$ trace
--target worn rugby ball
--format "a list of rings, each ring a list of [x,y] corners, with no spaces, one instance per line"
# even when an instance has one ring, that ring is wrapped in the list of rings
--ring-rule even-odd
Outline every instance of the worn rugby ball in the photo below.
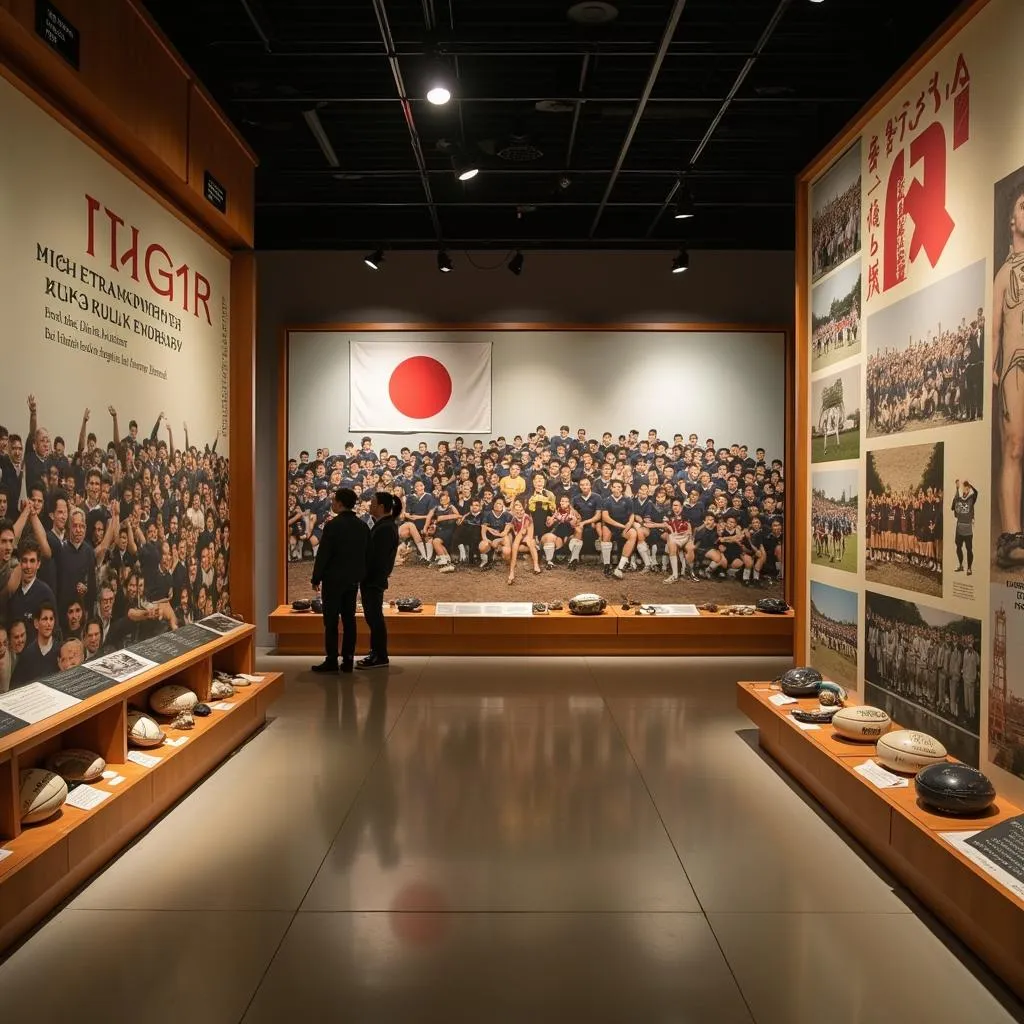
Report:
[[[35,768],[20,770],[20,814],[22,824],[32,824],[46,820],[56,814],[68,797],[68,788],[66,782],[58,775],[47,770]]]
[[[946,748],[936,739],[921,732],[910,730],[895,730],[885,734],[878,739],[876,747],[876,756],[885,767],[912,775],[930,765],[945,762],[947,754]]]
[[[131,745],[142,748],[156,747],[162,744],[164,740],[164,735],[156,721],[144,713],[137,711],[130,711],[128,718],[128,739]]]
[[[791,669],[782,675],[779,681],[782,690],[785,695],[796,698],[817,696],[822,681],[822,677],[818,670],[805,666]]]
[[[178,684],[168,684],[157,689],[150,694],[149,699],[150,706],[155,713],[165,716],[175,716],[181,712],[190,710],[198,701],[197,695],[186,687]]]
[[[995,801],[996,793],[993,783],[979,770],[959,762],[946,762],[925,767],[915,776],[915,789],[920,802],[930,808],[947,814],[968,816],[982,813]]]
[[[835,703],[844,704],[848,698],[847,690],[839,684],[829,680],[822,680],[819,684],[818,690],[819,700],[824,692],[829,692],[834,694],[837,699]]]
[[[871,706],[843,707],[833,715],[832,724],[834,731],[844,738],[865,742],[873,742],[889,731],[892,723],[890,717],[885,711]]]
[[[106,761],[98,754],[81,748],[73,748],[58,751],[48,757],[45,763],[46,769],[60,776],[67,782],[90,782],[100,778],[106,767]]]

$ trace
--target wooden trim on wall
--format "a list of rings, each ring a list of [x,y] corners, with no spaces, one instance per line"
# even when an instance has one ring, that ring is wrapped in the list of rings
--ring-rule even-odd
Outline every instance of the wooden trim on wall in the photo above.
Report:
[[[803,602],[803,591],[799,586],[799,576],[793,574],[792,486],[789,482],[790,463],[794,450],[793,427],[798,411],[799,393],[794,393],[790,382],[794,358],[792,329],[775,324],[687,323],[648,322],[634,323],[555,323],[535,322],[431,323],[344,322],[286,325],[280,329],[278,352],[278,382],[276,462],[277,500],[274,547],[277,582],[277,605],[287,604],[287,542],[282,526],[287,505],[287,481],[283,471],[288,457],[288,355],[290,334],[295,333],[330,332],[471,332],[490,331],[497,332],[530,331],[601,332],[649,331],[656,332],[782,334],[784,341],[784,362],[787,379],[784,388],[784,456],[786,460],[787,504],[790,510],[785,517],[785,592],[789,603],[795,607]]]
[[[809,546],[810,542],[808,493],[810,485],[809,376],[809,346],[807,309],[810,296],[809,266],[808,217],[809,184],[798,181],[796,199],[795,292],[794,361],[792,377],[795,395],[795,408],[791,435],[794,442],[793,460],[786,473],[793,480],[788,502],[793,524],[801,524],[787,535],[792,559],[793,576],[789,600],[795,611],[794,633],[794,659],[803,664],[809,656]]]
[[[255,511],[255,363],[256,341],[256,294],[257,274],[255,254],[251,252],[238,252],[231,261],[229,384],[229,448],[231,463],[230,487],[231,491],[230,514],[234,555],[230,564],[230,584],[232,608],[248,622],[255,622],[256,610],[255,555],[256,538]]]
[[[868,102],[846,127],[811,162],[798,176],[798,182],[810,183],[822,173],[851,145],[866,126],[893,97],[915,76],[983,9],[987,6],[990,0],[964,0],[960,7],[937,29],[913,55]]]

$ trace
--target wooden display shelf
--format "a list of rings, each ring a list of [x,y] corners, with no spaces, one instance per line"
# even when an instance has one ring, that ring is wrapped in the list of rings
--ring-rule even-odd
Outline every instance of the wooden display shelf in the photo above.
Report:
[[[148,769],[128,760],[126,729],[128,708],[146,709],[149,692],[172,681],[191,687],[203,700],[209,697],[212,671],[252,672],[254,626],[246,627],[85,700],[71,709],[3,738],[0,753],[0,855],[10,853],[0,861],[0,951],[10,945],[112,857],[265,722],[268,705],[279,696],[284,684],[280,673],[262,673],[261,682],[237,689],[232,697],[213,702],[232,704],[230,709],[195,718],[195,729],[183,731],[161,725],[168,740],[186,739],[181,745],[166,745],[139,752],[161,758],[158,764]],[[20,769],[41,766],[51,752],[81,745],[102,755],[124,781],[115,785],[105,778],[89,784],[110,795],[93,809],[83,810],[66,805],[48,821],[22,827],[18,818]]]
[[[793,614],[774,615],[730,616],[702,612],[698,617],[640,616],[613,606],[596,616],[575,616],[563,610],[522,617],[437,616],[434,605],[425,605],[421,613],[401,613],[386,608],[389,636],[389,652],[393,655],[443,654],[448,655],[735,655],[790,656],[793,649]],[[289,605],[279,605],[268,617],[269,630],[275,634],[277,653],[314,655],[323,651],[321,616],[314,613],[294,612]],[[363,619],[359,615],[357,651],[368,651],[369,634]]]
[[[854,836],[941,919],[1018,994],[1024,998],[1024,901],[995,881],[941,837],[943,832],[978,831],[1021,813],[1020,809],[999,796],[987,814],[971,817],[948,816],[932,812],[918,802],[911,779],[909,788],[880,790],[853,769],[874,756],[874,743],[852,743],[836,736],[827,724],[815,730],[802,730],[788,713],[795,707],[816,708],[816,698],[780,707],[769,703],[773,692],[767,683],[737,683],[737,706],[758,726],[760,745],[829,810]]]

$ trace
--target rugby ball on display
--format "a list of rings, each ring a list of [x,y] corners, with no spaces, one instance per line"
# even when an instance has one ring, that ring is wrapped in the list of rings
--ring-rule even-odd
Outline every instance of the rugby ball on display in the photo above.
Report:
[[[101,777],[106,767],[106,762],[99,754],[83,749],[74,748],[57,751],[48,758],[45,764],[46,769],[62,777],[66,782],[91,782]]]
[[[831,692],[837,699],[836,703],[845,703],[848,698],[848,694],[845,688],[835,682],[828,680],[822,680],[819,684],[819,696],[825,692]]]
[[[164,740],[164,736],[157,722],[143,712],[135,711],[130,711],[128,718],[128,740],[134,746],[145,748],[160,746]]]
[[[791,697],[798,698],[817,696],[822,680],[821,673],[811,667],[798,667],[787,671],[780,677],[779,683],[784,694]]]
[[[996,793],[993,783],[979,770],[961,763],[946,762],[929,766],[921,770],[915,778],[915,790],[920,801],[930,808],[952,815],[975,815],[983,812],[995,801]]]
[[[574,596],[568,603],[568,608],[571,614],[580,615],[600,615],[607,606],[607,602],[599,595],[591,593],[584,593]]]
[[[947,753],[946,749],[938,740],[921,732],[909,730],[896,730],[879,737],[876,747],[876,756],[885,767],[912,775],[930,765],[945,762]]]
[[[170,684],[161,687],[152,692],[149,697],[149,705],[156,714],[167,716],[174,716],[183,711],[190,710],[198,701],[197,695],[186,687],[176,684]]]
[[[43,821],[53,816],[66,801],[68,794],[67,784],[58,774],[42,769],[27,769],[20,772],[20,812],[22,824],[31,824]]]
[[[844,738],[865,742],[876,741],[879,737],[888,732],[892,724],[889,715],[880,709],[869,706],[856,706],[839,709],[832,718],[832,724],[834,731]]]

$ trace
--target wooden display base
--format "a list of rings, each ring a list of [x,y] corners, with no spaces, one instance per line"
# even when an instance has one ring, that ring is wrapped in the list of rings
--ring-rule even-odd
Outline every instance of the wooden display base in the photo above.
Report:
[[[791,656],[793,651],[793,614],[774,615],[730,616],[702,612],[698,617],[641,616],[614,607],[597,616],[575,616],[563,610],[520,618],[437,616],[433,605],[425,605],[421,613],[400,613],[387,608],[390,655],[736,655]],[[320,614],[295,612],[289,605],[280,605],[269,615],[269,628],[277,637],[276,653],[314,655],[323,652],[323,626]],[[369,634],[364,620],[359,615],[357,651],[368,651]]]
[[[268,705],[279,696],[284,684],[280,673],[264,673],[262,682],[236,689],[235,695],[224,700],[233,707],[196,720],[193,730],[181,731],[162,726],[169,739],[186,738],[180,746],[162,746],[141,752],[160,758],[160,763],[149,769],[128,761],[126,729],[128,708],[148,709],[148,693],[171,681],[189,686],[203,700],[209,697],[212,671],[252,672],[254,627],[250,625],[188,654],[90,698],[68,710],[0,740],[0,857],[9,852],[0,862],[0,951],[12,944],[119,851],[265,722]],[[39,766],[57,749],[81,746],[99,753],[124,781],[115,785],[103,779],[89,785],[111,795],[86,812],[67,805],[46,822],[22,827],[19,820],[19,770]]]
[[[760,745],[829,810],[854,836],[992,968],[1020,997],[1024,997],[1024,903],[939,836],[943,832],[975,832],[1021,813],[1020,809],[999,797],[986,814],[969,818],[948,816],[929,811],[918,802],[911,779],[909,788],[879,789],[852,769],[874,756],[874,743],[856,743],[837,736],[827,724],[814,731],[801,730],[788,713],[795,707],[817,708],[817,699],[808,699],[779,708],[768,701],[774,691],[765,683],[738,683],[737,705],[758,727]],[[807,884],[816,884],[812,868]]]

